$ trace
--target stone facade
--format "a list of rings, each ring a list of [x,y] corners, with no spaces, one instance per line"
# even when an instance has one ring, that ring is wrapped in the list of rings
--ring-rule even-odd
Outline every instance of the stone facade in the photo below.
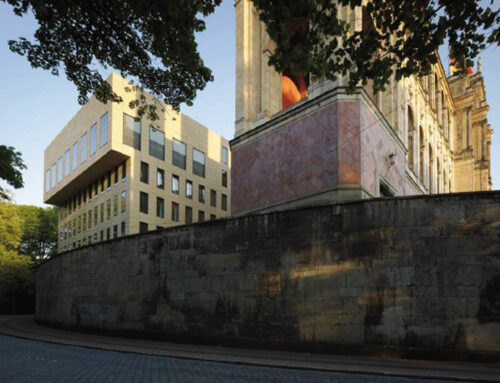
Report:
[[[336,171],[339,181],[333,189],[329,184],[327,201],[331,203],[341,201],[386,195],[396,196],[491,190],[490,165],[490,144],[492,131],[487,121],[488,107],[482,74],[447,77],[441,62],[433,66],[431,75],[421,78],[413,77],[397,81],[392,77],[386,91],[373,95],[371,82],[357,90],[354,98],[362,103],[349,115],[353,97],[345,93],[346,78],[341,76],[334,82],[314,78],[309,85],[308,97],[282,111],[281,75],[268,65],[268,58],[274,47],[250,0],[236,0],[237,43],[236,52],[236,107],[235,138],[231,143],[233,156],[239,160],[233,162],[233,173],[245,184],[234,182],[232,213],[239,214],[301,205],[305,206],[325,201],[325,190],[304,178],[308,170],[301,168],[282,176],[295,165],[287,165],[280,169],[271,169],[293,159],[292,163],[311,166],[308,161],[333,144],[310,139],[307,134],[316,128],[305,125],[318,122],[323,126],[337,119],[344,121],[344,129],[351,130],[345,140],[339,139],[330,149],[330,156],[346,157],[350,166],[331,164]],[[362,8],[339,7],[339,16],[350,22],[354,31],[362,28]],[[267,181],[265,189],[249,189],[249,185],[263,183],[262,178]],[[325,115],[324,107],[336,103],[330,116]],[[341,125],[331,123],[329,129],[342,129]],[[340,131],[328,133],[328,136],[342,136]],[[248,199],[256,201],[265,194],[260,203],[251,203]],[[319,167],[331,166],[325,162],[320,162]],[[265,175],[261,164],[267,164]],[[343,116],[333,111],[346,111]],[[254,161],[256,152],[259,157],[256,165]],[[305,154],[303,161],[295,158]],[[280,145],[279,153],[272,149]],[[237,193],[244,196],[233,198]]]
[[[476,193],[372,200],[233,218],[167,229],[92,245],[61,254],[41,265],[37,271],[36,320],[46,323],[79,329],[140,334],[160,338],[248,345],[252,344],[312,349],[335,352],[347,347],[382,346],[386,349],[443,352],[449,351],[452,357],[473,353],[500,354],[500,192]]]

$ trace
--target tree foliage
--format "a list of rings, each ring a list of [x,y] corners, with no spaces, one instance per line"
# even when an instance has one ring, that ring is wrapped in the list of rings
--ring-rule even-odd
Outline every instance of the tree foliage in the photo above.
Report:
[[[22,226],[23,222],[19,214],[18,206],[4,202],[0,202],[0,313],[6,314],[25,313],[33,311],[34,303],[34,265],[30,257],[18,253],[18,247],[20,247],[23,230]]]
[[[34,263],[38,263],[56,254],[57,250],[58,230],[57,232],[58,214],[58,210],[56,207],[44,208],[33,206],[21,206],[17,207],[19,216],[22,220],[22,234],[19,247],[19,253],[25,255],[30,256]]]
[[[23,37],[16,41],[8,41],[11,50],[26,57],[33,67],[46,69],[57,75],[63,72],[77,86],[80,103],[85,103],[91,94],[95,94],[99,101],[121,101],[99,74],[98,66],[115,69],[123,76],[137,81],[141,86],[166,103],[177,109],[182,102],[191,105],[197,91],[204,88],[207,82],[213,79],[210,69],[205,66],[198,52],[194,34],[205,29],[203,17],[212,13],[222,0],[171,0],[167,1],[103,0],[0,0],[12,4],[15,15],[22,16],[29,12],[33,13],[39,25],[32,41]]]
[[[329,0],[252,0],[258,9],[270,36],[276,43],[276,48],[270,58],[270,63],[280,71],[288,69],[295,73],[311,73],[314,77],[335,80],[339,74],[348,75],[350,90],[354,89],[360,82],[365,85],[372,79],[374,91],[383,90],[390,80],[390,76],[394,73],[397,80],[414,75],[427,75],[438,60],[438,48],[447,41],[453,56],[462,69],[472,65],[472,61],[487,45],[500,43],[500,9],[493,9],[493,0],[484,1],[476,0],[369,0],[358,18],[349,23],[341,19],[336,4]],[[342,5],[353,9],[362,5],[362,0],[338,0]],[[302,22],[309,26],[306,34],[302,30]],[[357,21],[358,28],[352,28]]]
[[[21,153],[16,151],[15,148],[2,145],[0,145],[0,179],[2,179],[12,186],[17,189],[23,187],[22,170],[26,168],[21,157]],[[10,200],[9,192],[1,187],[0,188],[0,200]]]
[[[438,61],[437,48],[447,40],[459,66],[465,69],[487,44],[500,44],[500,15],[492,0],[369,0],[360,20],[343,20],[338,13],[337,3],[330,0],[252,0],[266,26],[270,36],[277,44],[269,62],[279,71],[287,69],[297,73],[309,73],[318,78],[335,79],[339,74],[348,75],[350,89],[371,79],[375,91],[383,89],[394,72],[397,79],[413,75],[428,74],[432,65]],[[198,53],[194,33],[205,30],[203,18],[213,12],[222,0],[172,0],[168,1],[96,0],[0,0],[12,5],[15,13],[20,16],[32,11],[39,24],[33,40],[23,38],[9,42],[11,50],[25,56],[33,67],[46,69],[57,75],[63,72],[78,87],[80,103],[84,103],[93,92],[100,101],[120,101],[100,75],[97,67],[113,68],[122,75],[135,80],[138,85],[177,109],[181,103],[191,104],[197,92],[213,79],[211,72],[204,64]],[[337,0],[344,6],[354,8],[362,5],[362,0]],[[363,24],[364,28],[355,30],[349,22]],[[151,111],[145,107],[139,110],[139,115]]]

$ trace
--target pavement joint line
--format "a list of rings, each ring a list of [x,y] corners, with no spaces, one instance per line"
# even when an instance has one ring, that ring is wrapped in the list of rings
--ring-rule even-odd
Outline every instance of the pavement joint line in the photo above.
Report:
[[[236,356],[228,349],[224,349],[219,346],[214,346],[222,357],[226,357],[226,359],[217,358],[217,353],[207,357],[207,353],[193,351],[180,348],[169,348],[155,347],[150,344],[138,346],[114,343],[113,339],[124,341],[138,341],[133,338],[115,338],[107,336],[95,335],[91,336],[107,339],[90,340],[86,342],[78,339],[78,335],[83,336],[87,335],[77,332],[71,332],[67,335],[57,334],[40,335],[37,331],[9,327],[5,328],[5,324],[10,321],[6,318],[0,318],[0,334],[22,339],[60,345],[123,353],[128,354],[145,355],[206,362],[230,364],[261,367],[283,369],[326,372],[344,374],[409,378],[416,378],[426,380],[438,380],[454,382],[464,382],[485,383],[500,382],[500,368],[496,379],[484,378],[479,378],[471,376],[442,375],[433,373],[427,374],[419,373],[419,369],[429,368],[429,366],[423,366],[401,367],[388,365],[380,367],[378,371],[372,370],[366,370],[344,369],[339,366],[332,367],[304,365],[304,363],[313,364],[316,362],[304,361],[302,365],[293,365],[301,362],[297,360],[291,360],[287,361],[279,358],[279,356],[265,355],[266,359],[273,359],[276,363],[253,360],[256,358],[248,355]],[[370,368],[371,363],[340,361],[336,361],[338,364]],[[67,330],[60,330],[41,326],[33,321],[35,326],[54,332],[70,332]],[[455,371],[461,374],[472,374],[482,371]],[[406,372],[388,371],[392,370],[411,369],[413,373]],[[453,372],[452,367],[439,368],[443,371]],[[203,346],[208,353],[210,346]],[[304,353],[304,355],[312,356],[316,354]],[[55,336],[60,339],[50,339],[51,336]],[[171,343],[164,343],[165,346],[171,346]],[[254,349],[252,351],[258,352],[263,350]],[[293,356],[299,358],[301,353]],[[322,360],[321,364],[329,363]],[[220,351],[227,352],[227,354],[220,353]],[[22,335],[26,333],[33,336]],[[406,361],[395,359],[399,362]],[[418,361],[424,363],[427,361]]]

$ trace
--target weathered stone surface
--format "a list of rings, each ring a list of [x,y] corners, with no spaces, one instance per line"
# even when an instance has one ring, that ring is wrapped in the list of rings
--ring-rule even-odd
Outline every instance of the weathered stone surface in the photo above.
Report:
[[[283,342],[312,342],[325,344],[370,345],[500,352],[500,215],[490,214],[500,206],[500,192],[376,200],[242,217],[131,236],[65,253],[43,264],[37,271],[37,319],[55,324],[121,331],[146,331],[159,337],[252,340],[272,344]]]

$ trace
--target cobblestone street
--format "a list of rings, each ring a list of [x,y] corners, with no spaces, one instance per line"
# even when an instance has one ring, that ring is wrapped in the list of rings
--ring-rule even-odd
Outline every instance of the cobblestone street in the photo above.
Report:
[[[394,383],[413,382],[438,382],[437,380],[417,379],[348,374],[314,371],[246,366],[235,364],[197,361],[193,360],[96,350],[27,340],[0,335],[0,383],[53,382],[70,382],[74,383],[87,382],[176,382],[288,382],[341,382],[345,383],[386,382]]]

